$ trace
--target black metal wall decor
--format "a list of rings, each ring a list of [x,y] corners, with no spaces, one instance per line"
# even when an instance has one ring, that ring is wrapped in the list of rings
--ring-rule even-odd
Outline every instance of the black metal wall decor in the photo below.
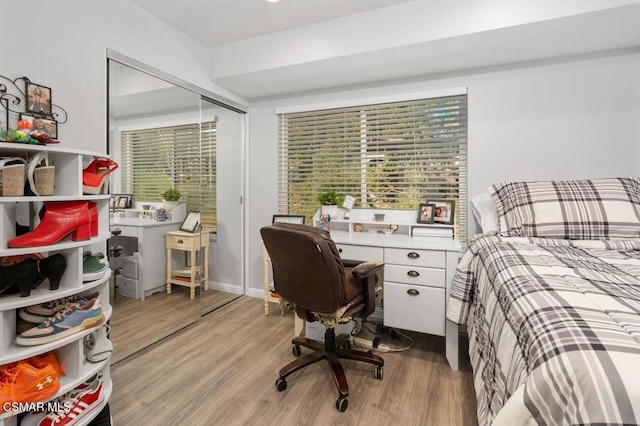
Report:
[[[52,88],[33,83],[25,76],[12,80],[0,74],[0,110],[5,109],[4,119],[0,124],[0,141],[34,144],[58,143],[58,125],[66,123],[68,118],[67,112],[60,106],[52,103]],[[10,119],[15,120],[15,126],[10,126]]]

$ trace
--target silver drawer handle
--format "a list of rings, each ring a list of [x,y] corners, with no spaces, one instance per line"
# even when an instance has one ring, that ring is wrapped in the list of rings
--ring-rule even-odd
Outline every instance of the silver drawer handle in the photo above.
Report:
[[[407,289],[407,294],[412,295],[410,296],[415,296],[419,295],[419,291],[414,289],[409,289],[408,291]]]
[[[177,242],[179,244],[183,244],[184,241],[182,239],[178,239]]]
[[[407,258],[408,257],[412,259],[416,259],[420,257],[421,256],[417,253],[415,252],[411,252],[407,254]]]
[[[411,270],[407,272],[407,275],[411,277],[419,277],[420,273],[414,270]]]

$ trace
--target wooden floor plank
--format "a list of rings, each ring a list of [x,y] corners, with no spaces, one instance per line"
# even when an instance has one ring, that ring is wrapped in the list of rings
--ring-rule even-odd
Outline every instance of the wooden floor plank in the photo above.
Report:
[[[288,378],[288,387],[283,393],[274,389],[278,370],[293,359],[290,342],[293,332],[293,315],[287,311],[282,317],[277,305],[272,305],[270,317],[264,316],[262,300],[246,296],[204,317],[196,323],[143,351],[112,366],[111,373],[114,389],[110,404],[115,425],[151,424],[156,425],[359,425],[476,425],[475,402],[471,372],[467,358],[462,357],[461,371],[453,372],[446,362],[443,338],[415,333],[409,333],[417,342],[409,351],[380,354],[385,360],[384,377],[382,381],[374,379],[373,366],[353,361],[343,361],[350,389],[349,406],[346,412],[340,414],[335,408],[336,391],[328,363],[319,363],[295,373]]]

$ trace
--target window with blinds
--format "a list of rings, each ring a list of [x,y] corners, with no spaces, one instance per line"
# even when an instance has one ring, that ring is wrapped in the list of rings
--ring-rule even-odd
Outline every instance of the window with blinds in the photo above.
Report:
[[[216,232],[216,122],[205,123],[128,131],[121,132],[121,162],[122,192],[134,194],[134,199],[140,201],[162,201],[162,192],[173,187],[182,193],[180,203],[186,203],[188,210],[200,211],[203,227]]]
[[[457,235],[463,242],[466,238],[467,150],[467,96],[461,95],[419,100],[284,114],[279,114],[279,209],[281,214],[303,214],[310,220],[319,206],[317,194],[333,188],[340,194],[356,196],[356,208],[415,209],[427,200],[456,200]]]

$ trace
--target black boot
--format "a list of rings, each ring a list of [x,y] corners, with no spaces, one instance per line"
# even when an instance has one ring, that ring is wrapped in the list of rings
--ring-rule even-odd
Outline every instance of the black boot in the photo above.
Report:
[[[16,264],[4,267],[0,266],[0,295],[5,294],[15,294],[19,292],[22,298],[30,295],[30,291],[42,283],[44,279],[38,272],[37,261],[32,258],[28,258]]]
[[[63,255],[58,253],[43,259],[39,260],[39,269],[41,280],[49,278],[50,290],[58,290],[61,278],[66,270],[67,262]]]

